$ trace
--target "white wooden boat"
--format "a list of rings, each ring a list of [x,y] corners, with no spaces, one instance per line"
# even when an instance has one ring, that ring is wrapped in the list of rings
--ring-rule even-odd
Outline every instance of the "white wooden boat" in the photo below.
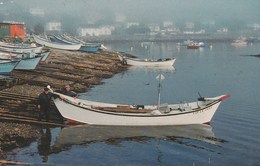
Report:
[[[79,50],[81,46],[81,44],[65,44],[53,42],[47,40],[40,37],[36,35],[33,35],[33,37],[35,41],[36,42],[41,45],[46,46],[52,48],[60,49],[65,50]]]
[[[63,100],[59,98],[54,99],[54,102],[57,108],[63,117],[69,121],[76,122],[85,123],[93,125],[106,125],[129,126],[154,126],[177,125],[200,124],[209,123],[215,113],[221,102],[225,99],[229,97],[229,95],[223,95],[212,98],[204,98],[195,102],[188,103],[182,104],[173,104],[167,105],[163,104],[153,105],[129,105],[115,104],[95,102],[86,100],[79,99],[63,95]],[[55,92],[56,94],[61,95],[61,94]]]
[[[42,51],[43,47],[44,46],[32,47],[12,47],[0,46],[0,50],[5,52],[14,53],[29,53],[33,52],[36,53],[40,53]]]
[[[140,59],[132,58],[118,54],[118,56],[121,62],[124,64],[135,66],[173,66],[174,62],[175,64],[176,59],[174,58],[161,59],[155,60]]]
[[[145,140],[149,141],[151,139],[172,141],[178,143],[179,143],[175,138],[180,138],[197,140],[205,142],[210,144],[217,145],[221,143],[220,139],[216,138],[211,126],[206,124],[200,125],[170,126],[125,126],[103,126],[81,125],[73,126],[62,128],[53,146],[56,152],[59,151],[65,150],[69,147],[75,145],[90,144],[100,142],[104,143],[108,143],[112,140],[113,141],[119,142],[131,139],[133,141]]]

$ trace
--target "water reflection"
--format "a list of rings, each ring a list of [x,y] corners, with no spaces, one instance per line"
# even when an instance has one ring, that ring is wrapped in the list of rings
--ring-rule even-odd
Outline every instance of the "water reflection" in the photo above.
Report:
[[[76,126],[64,127],[60,132],[52,148],[53,152],[56,153],[65,150],[73,145],[88,144],[96,143],[100,142],[116,146],[119,146],[122,141],[132,141],[144,143],[152,139],[172,141],[176,143],[191,147],[191,146],[197,148],[201,149],[202,148],[191,143],[186,143],[185,140],[189,139],[211,144],[216,145],[221,144],[222,140],[216,138],[210,125],[196,125],[174,126],[169,126],[137,127],[115,126],[97,126],[81,125]]]
[[[51,152],[51,133],[50,128],[46,127],[47,128],[42,128],[40,131],[41,136],[39,140],[38,141],[38,152],[40,156],[41,154],[42,158],[42,162],[46,162],[48,161],[48,157]]]

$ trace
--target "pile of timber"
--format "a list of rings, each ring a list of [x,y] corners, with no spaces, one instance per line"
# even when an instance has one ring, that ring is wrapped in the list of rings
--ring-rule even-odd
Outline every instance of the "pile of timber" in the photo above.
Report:
[[[65,125],[61,116],[57,110],[53,103],[52,104],[52,109],[51,113],[50,120],[49,122],[41,121],[38,120],[39,116],[39,110],[36,109],[37,99],[38,98],[34,97],[23,95],[12,93],[4,92],[0,91],[0,103],[1,107],[0,112],[0,119],[2,120],[19,122],[28,123],[41,124],[57,126],[65,126]]]

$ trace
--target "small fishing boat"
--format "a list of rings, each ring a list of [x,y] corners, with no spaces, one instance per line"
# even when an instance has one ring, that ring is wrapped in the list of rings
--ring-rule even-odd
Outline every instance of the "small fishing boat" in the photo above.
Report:
[[[58,110],[65,119],[72,122],[87,123],[87,124],[96,125],[133,126],[156,126],[179,125],[202,124],[210,122],[221,102],[229,97],[229,95],[223,95],[212,98],[208,98],[200,97],[197,101],[188,103],[172,104],[161,104],[160,97],[160,93],[161,81],[165,78],[161,73],[156,77],[159,81],[158,90],[158,101],[157,105],[134,105],[116,104],[97,102],[86,100],[76,98],[63,95],[59,93],[55,92],[48,86],[49,89],[55,94],[61,97],[53,100]]]
[[[68,44],[62,43],[52,42],[40,37],[36,35],[33,35],[33,37],[35,41],[36,42],[41,45],[46,46],[52,48],[54,48],[64,50],[79,50],[82,44]]]
[[[160,59],[156,60],[152,60],[142,59],[132,58],[118,54],[118,56],[121,62],[124,64],[135,66],[173,66],[174,62],[175,64],[176,59],[174,58]]]
[[[19,60],[0,60],[0,75],[11,75],[12,72],[19,62]]]
[[[195,102],[181,104],[161,105],[158,109],[157,105],[128,105],[116,104],[102,103],[92,102],[87,100],[77,99],[65,95],[62,101],[59,97],[53,100],[57,108],[63,117],[69,121],[76,122],[85,123],[93,125],[106,125],[129,126],[154,126],[177,125],[200,124],[209,123],[215,113],[221,102],[225,99],[229,97],[228,95],[223,95],[212,98],[204,98]]]

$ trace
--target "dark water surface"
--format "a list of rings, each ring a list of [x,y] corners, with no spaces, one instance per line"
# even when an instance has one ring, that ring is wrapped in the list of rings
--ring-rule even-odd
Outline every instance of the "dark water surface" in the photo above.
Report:
[[[8,159],[32,163],[36,165],[46,164],[51,165],[174,165],[216,165],[260,165],[260,73],[260,58],[246,56],[260,54],[260,43],[255,43],[244,47],[236,48],[227,43],[212,43],[212,48],[204,48],[197,50],[189,50],[184,47],[177,48],[175,43],[144,43],[131,42],[127,43],[107,45],[108,48],[133,54],[140,58],[159,58],[176,57],[175,70],[158,68],[131,68],[125,72],[116,75],[110,79],[104,80],[104,84],[95,87],[87,93],[81,94],[81,98],[105,102],[137,104],[157,104],[157,89],[158,81],[154,78],[161,73],[166,77],[162,82],[161,103],[174,103],[194,101],[198,98],[198,91],[202,96],[212,97],[227,93],[232,96],[221,104],[210,125],[173,126],[161,127],[123,127],[79,126],[67,128],[60,128],[44,129],[42,138],[23,149],[17,149],[8,154]]]

